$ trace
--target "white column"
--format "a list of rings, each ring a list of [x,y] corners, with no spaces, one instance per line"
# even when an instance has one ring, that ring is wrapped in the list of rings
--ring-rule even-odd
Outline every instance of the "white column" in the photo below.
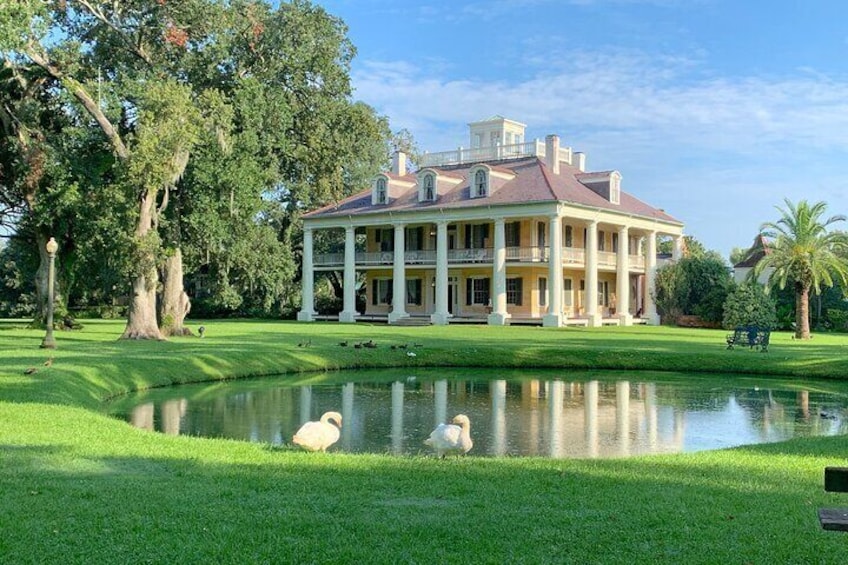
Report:
[[[403,415],[404,393],[404,382],[397,381],[392,384],[391,393],[391,436],[392,452],[395,454],[402,454],[403,450]]]
[[[596,327],[602,325],[602,316],[598,304],[598,225],[597,221],[591,221],[587,227],[586,257],[585,272],[585,310],[589,327]]]
[[[630,296],[629,253],[629,231],[627,226],[621,226],[618,231],[617,274],[616,311],[621,326],[628,326],[632,325],[632,317],[630,313]]]
[[[302,307],[297,316],[298,321],[309,322],[314,321],[314,317],[317,313],[314,309],[314,286],[313,263],[313,235],[312,230],[304,227],[303,238],[302,271]]]
[[[645,303],[645,316],[649,324],[654,325],[659,325],[660,319],[656,308],[656,304],[654,300],[656,272],[657,268],[657,252],[656,239],[657,233],[654,231],[650,231],[647,237],[646,254],[645,262],[646,278],[646,286],[644,299]]]
[[[679,260],[683,258],[684,241],[684,237],[682,234],[674,237],[674,244],[672,257],[675,261]]]
[[[352,425],[354,420],[353,415],[355,384],[351,382],[343,385],[342,392],[342,420],[346,425],[342,425],[340,446],[345,450],[350,450],[352,445],[352,438],[354,425]]]
[[[435,288],[435,312],[431,316],[431,322],[435,325],[447,325],[450,316],[448,305],[448,288],[449,282],[448,269],[447,222],[441,220],[437,225],[436,273]]]
[[[406,296],[405,265],[405,226],[402,224],[395,225],[394,238],[393,277],[393,291],[392,310],[388,316],[388,322],[392,323],[402,318],[409,317],[405,310]]]
[[[506,267],[505,222],[504,218],[496,218],[494,222],[494,253],[493,276],[493,309],[488,318],[488,325],[505,325],[510,316],[507,310],[506,287]]]
[[[339,322],[354,323],[357,315],[355,303],[356,269],[355,271],[355,228],[351,226],[345,228],[344,272],[343,287],[343,310],[339,315]]]
[[[563,276],[562,263],[562,220],[559,215],[552,215],[549,220],[549,245],[550,249],[549,258],[548,291],[548,313],[543,318],[543,327],[558,327],[562,325],[563,318],[562,309]]]
[[[549,419],[549,456],[555,458],[561,458],[564,454],[564,440],[563,417],[564,389],[564,383],[560,380],[554,380],[549,383],[548,395]]]
[[[625,456],[630,455],[631,444],[630,439],[630,400],[629,396],[630,390],[630,385],[629,381],[618,381],[616,384],[616,431],[618,436],[620,455]]]
[[[506,432],[506,380],[495,380],[490,383],[492,411],[491,430],[492,437],[491,454],[497,456],[501,456],[505,454],[507,449]]]
[[[587,448],[586,455],[591,458],[597,458],[600,450],[599,431],[599,381],[591,381],[584,384],[584,404],[586,444]]]

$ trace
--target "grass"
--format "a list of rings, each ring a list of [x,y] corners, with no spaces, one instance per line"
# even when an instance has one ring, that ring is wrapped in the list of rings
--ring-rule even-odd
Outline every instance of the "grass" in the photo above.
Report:
[[[809,343],[792,342],[788,334],[773,335],[770,354],[723,348],[725,332],[661,328],[568,329],[463,327],[400,328],[381,326],[239,321],[207,322],[207,338],[177,338],[161,343],[116,341],[123,324],[91,320],[82,331],[58,333],[55,353],[38,349],[42,334],[13,321],[0,322],[0,559],[5,563],[249,562],[348,563],[520,562],[689,563],[844,563],[844,537],[818,529],[815,508],[848,501],[822,490],[822,470],[825,465],[846,464],[846,438],[816,438],[704,453],[611,460],[496,459],[473,457],[441,461],[433,458],[304,453],[262,444],[149,434],[98,413],[102,401],[128,391],[195,381],[291,372],[292,383],[324,378],[310,371],[351,367],[431,366],[528,367],[659,370],[771,375],[786,378],[848,379],[848,337],[818,335]],[[420,344],[415,359],[387,346],[401,343]],[[371,339],[380,345],[374,350],[338,346]]]

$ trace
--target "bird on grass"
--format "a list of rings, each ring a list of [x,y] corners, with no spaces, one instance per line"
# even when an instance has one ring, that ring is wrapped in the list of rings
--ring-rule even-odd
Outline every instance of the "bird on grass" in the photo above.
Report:
[[[346,347],[348,346],[348,341],[343,341],[339,343],[339,346]]]
[[[35,367],[30,367],[26,369],[25,368],[24,373],[26,375],[30,375],[34,374],[39,370]]]
[[[205,326],[202,325],[198,327],[198,333],[200,338],[203,338],[206,330]]]
[[[417,356],[415,352],[411,351],[407,351],[406,355],[409,357],[415,357]]]
[[[474,446],[470,434],[470,420],[465,414],[459,414],[452,419],[452,423],[448,424],[439,424],[431,433],[428,439],[424,441],[425,445],[432,447],[435,451],[437,456],[443,458],[447,455],[464,455]]]
[[[54,359],[55,358],[51,357],[47,359],[43,364],[45,367],[49,367],[52,366]]]
[[[306,340],[308,341],[298,343],[298,347],[309,347],[311,344],[311,338],[310,340]]]
[[[293,443],[308,451],[313,452],[320,451],[324,452],[329,447],[338,441],[340,434],[340,428],[342,424],[342,415],[337,412],[331,411],[323,414],[319,421],[313,421],[307,422],[297,431],[293,437]]]

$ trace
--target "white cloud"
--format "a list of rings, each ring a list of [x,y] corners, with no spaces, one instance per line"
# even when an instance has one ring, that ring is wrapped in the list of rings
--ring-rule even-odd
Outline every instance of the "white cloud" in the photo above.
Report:
[[[773,219],[775,206],[785,198],[829,201],[832,213],[846,212],[848,204],[841,168],[848,154],[848,80],[803,69],[784,76],[718,76],[700,60],[683,57],[655,57],[640,53],[612,52],[598,53],[584,52],[556,58],[561,63],[522,80],[450,79],[448,69],[420,68],[406,62],[360,62],[353,76],[357,96],[390,117],[393,128],[408,127],[424,150],[439,151],[468,144],[466,123],[497,113],[528,124],[528,138],[558,132],[566,144],[587,152],[590,168],[617,168],[624,173],[626,190],[688,222],[688,231],[704,239],[708,246],[726,251],[736,245],[747,245],[763,221]]]

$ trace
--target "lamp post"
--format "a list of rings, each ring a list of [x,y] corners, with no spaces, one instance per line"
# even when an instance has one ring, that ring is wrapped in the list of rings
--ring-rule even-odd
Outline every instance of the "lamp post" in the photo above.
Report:
[[[56,343],[53,334],[54,293],[55,268],[54,265],[55,256],[58,249],[58,244],[52,236],[46,245],[46,250],[49,258],[48,279],[48,284],[46,334],[41,344],[41,348],[56,349]]]

